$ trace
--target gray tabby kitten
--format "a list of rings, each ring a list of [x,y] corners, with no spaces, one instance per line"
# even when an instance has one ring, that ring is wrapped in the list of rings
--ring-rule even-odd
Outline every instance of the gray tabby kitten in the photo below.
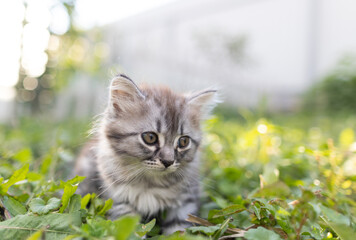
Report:
[[[76,174],[88,177],[80,186],[81,193],[96,192],[114,200],[114,205],[110,212],[110,217],[114,219],[125,214],[140,214],[144,220],[157,217],[164,233],[169,234],[190,226],[185,220],[189,214],[197,214],[199,203],[199,168],[198,150],[201,140],[200,121],[204,119],[214,103],[215,90],[207,90],[188,96],[179,95],[166,88],[143,86],[139,88],[133,81],[124,75],[118,75],[111,81],[109,103],[96,130],[94,137],[83,150],[76,165]]]

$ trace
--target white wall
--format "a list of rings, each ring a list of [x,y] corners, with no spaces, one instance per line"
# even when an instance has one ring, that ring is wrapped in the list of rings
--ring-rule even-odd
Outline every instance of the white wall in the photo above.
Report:
[[[179,91],[189,91],[212,86],[219,86],[226,102],[246,107],[255,106],[264,96],[268,96],[268,107],[273,110],[294,109],[297,105],[300,94],[318,79],[325,75],[345,54],[356,53],[356,0],[180,0],[173,3],[104,27],[107,41],[111,47],[111,54],[108,60],[109,65],[116,65],[135,80],[151,83],[163,83]],[[92,111],[98,111],[105,102],[107,91],[105,86],[99,86],[82,76],[82,81],[72,84],[60,94],[58,103],[54,109],[54,116],[64,118],[68,115],[92,115]],[[223,47],[227,40],[234,37],[246,38],[246,43],[242,51],[244,57],[236,62],[232,61],[228,51]],[[15,111],[13,102],[0,102],[0,121],[10,121]]]
[[[122,66],[123,70],[137,80],[164,83],[176,89],[185,90],[197,89],[211,85],[220,85],[227,102],[245,106],[255,106],[263,96],[268,96],[270,109],[290,109],[297,105],[299,95],[313,83],[315,78],[322,76],[346,53],[355,49],[356,39],[356,1],[347,0],[201,0],[183,0],[116,23],[107,27],[108,40],[112,48],[111,61]],[[220,35],[233,36],[244,36],[247,40],[245,50],[245,60],[236,64],[229,57],[219,46],[223,41]],[[198,39],[203,37],[212,45],[204,50]]]
[[[320,0],[320,18],[318,35],[317,60],[316,76],[321,76],[331,68],[342,58],[346,55],[356,55],[356,1],[352,0]]]

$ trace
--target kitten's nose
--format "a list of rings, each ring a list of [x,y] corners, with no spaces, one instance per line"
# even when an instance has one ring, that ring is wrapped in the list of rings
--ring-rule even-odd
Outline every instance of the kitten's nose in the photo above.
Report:
[[[175,161],[164,160],[162,159],[160,160],[161,162],[165,167],[166,168],[167,168],[173,164],[174,162]]]

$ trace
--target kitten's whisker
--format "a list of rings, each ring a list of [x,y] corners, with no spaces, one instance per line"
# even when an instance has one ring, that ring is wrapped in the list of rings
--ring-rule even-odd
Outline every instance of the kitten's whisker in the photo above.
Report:
[[[187,179],[186,181],[185,175],[182,169],[179,169],[175,172],[177,172],[177,175],[180,179],[182,181],[189,187],[191,186],[191,184]]]
[[[109,185],[106,189],[97,195],[96,197],[98,197],[102,195],[104,193],[114,184],[118,182],[117,180],[115,181],[114,181],[110,184]]]
[[[124,182],[124,185],[129,185],[133,183],[139,176],[140,178],[140,176],[144,169],[139,169],[137,170],[129,176],[133,175],[133,178],[129,179],[128,182]]]
[[[127,172],[129,172],[135,169],[137,165],[142,164],[139,162],[137,163],[131,164],[124,167],[118,167],[113,171],[111,173],[107,175],[106,176],[110,177],[115,175],[119,175],[120,173],[123,174],[127,174]]]
[[[216,191],[216,187],[211,184],[210,184],[204,181],[206,181],[207,180],[213,183],[213,184],[217,182],[216,181],[212,179],[205,177],[204,178],[204,179],[199,181],[201,185],[203,185],[204,188],[206,188]],[[190,172],[189,175],[194,177],[195,178],[199,178],[197,179],[201,178],[201,176],[198,172],[192,171],[194,172]],[[181,169],[178,170],[182,171],[183,173],[185,172]],[[187,183],[191,184],[189,182],[189,181]]]

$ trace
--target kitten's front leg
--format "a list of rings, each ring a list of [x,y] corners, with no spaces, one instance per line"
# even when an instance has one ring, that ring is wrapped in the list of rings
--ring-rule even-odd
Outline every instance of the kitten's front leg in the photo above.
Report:
[[[167,235],[171,234],[177,231],[184,231],[185,229],[186,228],[191,226],[191,224],[185,220],[188,218],[188,214],[191,214],[196,215],[198,212],[198,200],[194,199],[187,199],[180,207],[176,208],[172,208],[167,211],[167,215],[164,221],[163,220],[162,229],[163,233]]]
[[[115,203],[115,201],[113,206],[109,211],[109,217],[111,220],[115,220],[120,217],[124,215],[136,215],[137,213],[136,211],[130,204],[126,203]]]

